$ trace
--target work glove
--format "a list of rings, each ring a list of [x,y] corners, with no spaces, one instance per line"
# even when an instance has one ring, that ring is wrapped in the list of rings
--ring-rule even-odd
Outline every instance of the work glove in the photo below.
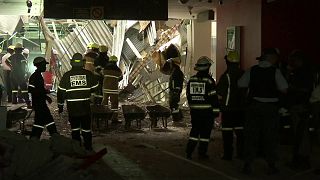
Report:
[[[52,102],[52,101],[51,97],[47,96],[46,95],[46,99],[49,104],[53,103]]]
[[[63,111],[63,105],[58,105],[58,112],[60,115]]]

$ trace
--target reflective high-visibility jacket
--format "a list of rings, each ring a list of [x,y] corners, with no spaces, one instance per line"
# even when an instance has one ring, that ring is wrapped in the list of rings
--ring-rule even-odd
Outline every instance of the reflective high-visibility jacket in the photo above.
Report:
[[[61,79],[58,89],[57,97],[58,105],[63,105],[65,100],[67,103],[67,108],[70,116],[82,116],[90,114],[90,99],[91,93],[95,92],[98,86],[98,83],[92,72],[89,71],[82,68],[73,67],[70,71],[66,72]]]
[[[103,87],[103,91],[104,93],[115,94],[119,94],[118,89],[118,83],[121,79],[122,81],[122,73],[120,69],[116,64],[117,63],[108,63],[108,65],[104,68],[103,72],[104,76]]]
[[[85,69],[90,71],[93,72],[94,72],[95,68],[94,62],[96,61],[99,56],[97,53],[93,52],[89,52],[85,54],[84,57],[85,61],[85,65],[84,67]]]
[[[212,113],[216,115],[217,116],[219,112],[219,107],[218,98],[216,92],[216,87],[215,80],[207,73],[202,72],[198,72],[198,73],[190,78],[187,84],[187,91],[186,91],[188,103],[190,108],[191,113]]]
[[[184,76],[183,73],[178,65],[173,64],[174,67],[175,65],[175,67],[170,77],[169,82],[169,87],[170,93],[174,93],[179,95],[179,97],[181,92],[182,92]]]
[[[48,93],[44,86],[44,80],[42,76],[40,71],[37,68],[34,73],[31,75],[29,79],[28,92],[31,93],[32,101],[32,106],[34,107],[38,106],[36,107],[46,106],[46,97]]]

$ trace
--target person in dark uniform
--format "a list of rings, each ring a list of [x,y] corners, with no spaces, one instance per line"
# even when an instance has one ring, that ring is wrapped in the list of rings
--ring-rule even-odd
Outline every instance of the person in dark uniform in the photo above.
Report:
[[[95,71],[94,69],[94,74],[97,79],[98,83],[99,81],[99,86],[97,91],[95,95],[94,93],[94,97],[95,101],[94,104],[102,104],[103,98],[103,80],[104,78],[103,73],[103,69],[105,68],[109,61],[108,51],[108,47],[104,45],[100,45],[99,50],[99,56],[95,59],[94,63]]]
[[[178,122],[182,120],[182,114],[179,108],[180,97],[183,87],[184,75],[180,68],[181,60],[179,51],[175,45],[171,44],[164,52],[164,58],[167,59],[167,63],[169,63],[171,71],[171,72],[169,80],[169,104],[171,111],[172,114],[172,118],[174,122]]]
[[[71,60],[72,69],[64,74],[61,80],[58,88],[57,97],[59,113],[63,112],[64,101],[68,102],[67,103],[67,108],[69,116],[69,121],[71,125],[72,133],[72,139],[79,141],[81,145],[81,138],[80,134],[82,135],[85,149],[91,152],[92,148],[91,118],[90,99],[91,93],[93,93],[97,90],[98,84],[92,72],[88,70],[84,69],[84,59],[80,53],[75,53]]]
[[[31,103],[28,94],[28,88],[26,76],[27,74],[27,61],[23,55],[22,52],[23,48],[22,44],[18,43],[15,46],[14,51],[15,51],[13,55],[9,57],[10,62],[12,66],[11,75],[12,95],[12,104],[17,104],[18,102],[18,93],[20,89],[21,95],[22,97],[26,104],[27,104],[28,108],[31,108]]]
[[[47,91],[44,87],[44,80],[41,73],[45,72],[47,63],[44,57],[36,57],[33,62],[34,66],[38,67],[37,68],[33,74],[31,75],[29,79],[28,92],[31,93],[32,103],[32,107],[35,113],[34,122],[31,133],[30,138],[35,138],[40,139],[42,133],[44,128],[46,127],[49,132],[51,136],[58,133],[57,132],[56,126],[54,120],[46,103],[47,102],[51,104],[52,103],[52,99],[48,96],[49,91]]]
[[[238,87],[237,83],[241,76],[242,76],[243,72],[239,67],[239,54],[235,51],[229,51],[225,58],[227,66],[227,70],[223,73],[218,82],[217,87],[217,92],[220,102],[220,106],[222,122],[222,126],[221,130],[222,132],[224,153],[222,159],[227,160],[232,160],[233,156],[233,143],[234,131],[236,136],[236,149],[237,157],[241,158],[243,155],[243,133],[244,113],[242,108],[244,104],[244,95]]]
[[[276,166],[277,152],[277,148],[279,136],[279,110],[278,105],[280,93],[286,93],[288,86],[287,82],[280,71],[275,65],[277,64],[279,56],[277,49],[273,48],[268,48],[263,50],[262,55],[258,58],[259,64],[252,67],[244,73],[244,75],[239,80],[237,85],[241,88],[248,88],[248,104],[246,116],[246,120],[244,130],[245,135],[244,156],[245,164],[244,162],[243,173],[249,174],[253,171],[251,165],[257,153],[258,148],[261,142],[263,148],[265,157],[269,167],[268,174],[274,174],[279,172]]]
[[[192,154],[199,140],[198,153],[200,159],[208,159],[209,157],[207,154],[208,145],[210,140],[210,135],[214,124],[214,120],[219,114],[219,107],[218,98],[216,92],[216,85],[214,79],[210,76],[209,71],[211,65],[211,61],[208,57],[204,56],[199,58],[196,64],[194,69],[199,72],[197,74],[191,77],[187,84],[187,98],[190,109],[192,127],[187,145],[186,152],[186,157],[191,160]]]

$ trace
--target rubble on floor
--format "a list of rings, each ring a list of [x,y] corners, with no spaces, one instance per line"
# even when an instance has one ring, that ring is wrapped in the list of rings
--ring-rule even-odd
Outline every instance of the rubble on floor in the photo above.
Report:
[[[0,180],[21,180],[19,179],[29,180],[42,179],[40,180],[66,179],[71,180],[75,179],[80,180],[78,179],[92,180],[96,178],[86,169],[80,168],[89,156],[85,149],[81,147],[79,143],[69,138],[59,135],[55,135],[49,139],[40,140],[30,140],[23,136],[7,130],[0,131]]]

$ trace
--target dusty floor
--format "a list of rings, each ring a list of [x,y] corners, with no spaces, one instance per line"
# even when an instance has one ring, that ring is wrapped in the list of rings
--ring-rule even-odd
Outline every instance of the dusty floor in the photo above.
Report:
[[[108,151],[104,158],[95,165],[98,171],[103,171],[106,175],[106,179],[145,179],[149,180],[158,179],[164,180],[179,179],[215,179],[219,180],[228,179],[275,179],[273,180],[282,179],[320,179],[320,177],[313,173],[314,168],[320,167],[320,147],[313,148],[312,168],[305,171],[295,171],[284,165],[290,158],[290,146],[284,145],[280,146],[279,153],[279,165],[280,173],[276,175],[266,175],[266,164],[261,158],[255,161],[253,174],[249,176],[241,173],[242,160],[236,159],[229,161],[225,161],[220,159],[222,152],[222,147],[221,132],[218,130],[214,130],[211,136],[211,140],[209,150],[210,160],[198,160],[196,151],[192,161],[185,159],[185,155],[184,151],[190,129],[190,119],[187,110],[184,110],[184,122],[178,126],[173,125],[169,117],[168,129],[161,128],[159,121],[159,128],[151,129],[149,127],[150,122],[148,116],[142,121],[142,129],[137,129],[134,122],[129,130],[124,129],[124,123],[117,125],[109,125],[107,130],[101,122],[99,131],[93,124],[93,139],[94,149],[97,151],[103,147],[107,147]],[[60,133],[70,138],[70,128],[67,121],[67,113],[65,112],[60,116],[55,110],[57,105],[53,103],[50,108]],[[26,120],[26,129],[30,131],[31,129],[33,114]],[[48,134],[45,130],[42,138],[49,138]],[[14,131],[18,129],[18,123],[10,130]],[[120,119],[124,120],[121,112]]]

